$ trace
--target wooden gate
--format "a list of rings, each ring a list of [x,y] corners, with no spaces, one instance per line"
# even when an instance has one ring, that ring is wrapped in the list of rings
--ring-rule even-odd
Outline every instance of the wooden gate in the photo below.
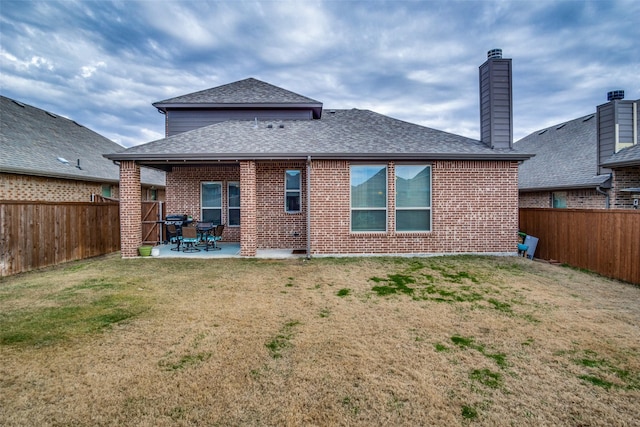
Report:
[[[164,210],[164,203],[160,201],[143,201],[141,211],[142,215],[141,219],[142,225],[142,236],[143,244],[147,245],[151,244],[154,245],[164,241],[163,219],[165,215]]]

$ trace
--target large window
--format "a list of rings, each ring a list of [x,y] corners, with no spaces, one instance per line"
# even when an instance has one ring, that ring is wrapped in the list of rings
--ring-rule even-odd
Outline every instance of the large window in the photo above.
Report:
[[[234,226],[240,226],[240,184],[237,182],[229,182],[228,185],[228,225],[233,227]]]
[[[396,231],[404,232],[423,231],[431,231],[431,167],[427,165],[398,165],[395,167],[396,181]]]
[[[222,184],[219,182],[201,182],[201,221],[212,222],[215,224],[222,224]]]
[[[299,213],[301,210],[301,170],[287,170],[285,173],[285,211],[288,213]]]
[[[351,231],[358,232],[373,232],[386,231],[387,203],[387,169],[385,165],[352,165],[350,169],[351,189]]]

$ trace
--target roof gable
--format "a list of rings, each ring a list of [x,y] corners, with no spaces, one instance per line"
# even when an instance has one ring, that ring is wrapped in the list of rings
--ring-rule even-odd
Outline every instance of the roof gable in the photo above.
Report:
[[[157,107],[169,104],[191,104],[195,106],[202,104],[304,104],[321,104],[320,102],[273,85],[253,78],[248,78],[243,80],[196,92],[172,98],[152,104]]]

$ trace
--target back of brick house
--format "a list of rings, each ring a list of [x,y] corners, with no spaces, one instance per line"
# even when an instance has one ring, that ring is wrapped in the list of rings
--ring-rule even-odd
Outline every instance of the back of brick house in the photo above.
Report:
[[[309,256],[378,254],[430,254],[465,253],[512,254],[516,252],[518,209],[518,164],[531,156],[512,147],[511,59],[503,59],[500,50],[493,50],[480,68],[481,127],[482,141],[475,140],[390,118],[367,110],[324,110],[322,103],[255,79],[248,79],[154,103],[165,116],[166,138],[105,156],[120,163],[122,257],[135,257],[140,243],[139,166],[157,167],[167,172],[166,212],[192,216],[195,221],[204,220],[226,224],[224,240],[240,242],[242,256],[255,256],[259,249],[305,249]]]
[[[640,100],[624,100],[624,91],[618,90],[607,93],[608,102],[597,107],[596,112],[533,132],[514,145],[536,155],[522,165],[519,172],[520,208],[614,209],[637,209],[640,201],[640,147],[637,142],[640,132],[640,123],[638,119]]]

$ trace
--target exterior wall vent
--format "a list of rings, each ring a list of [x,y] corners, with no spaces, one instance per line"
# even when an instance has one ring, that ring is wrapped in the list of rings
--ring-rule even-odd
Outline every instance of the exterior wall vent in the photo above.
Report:
[[[491,49],[493,50],[489,50],[487,54],[487,59],[501,59],[502,57],[502,49]]]
[[[616,100],[620,100],[624,99],[624,90],[615,90],[613,91],[609,91],[607,94],[607,100],[609,101]]]

